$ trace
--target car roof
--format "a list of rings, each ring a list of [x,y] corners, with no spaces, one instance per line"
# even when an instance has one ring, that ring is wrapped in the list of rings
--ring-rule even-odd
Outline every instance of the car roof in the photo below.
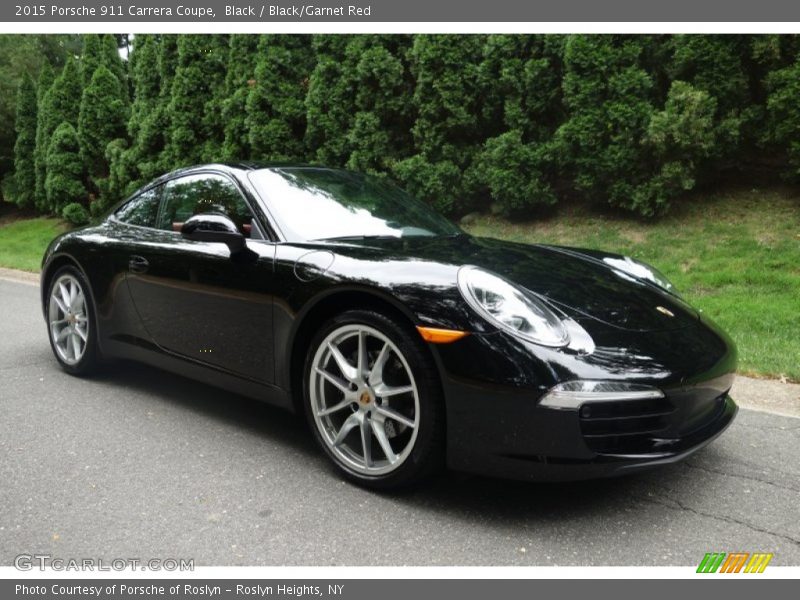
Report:
[[[165,173],[141,186],[112,207],[110,212],[114,212],[119,206],[125,203],[133,197],[138,195],[147,190],[162,184],[172,179],[185,175],[206,171],[226,172],[235,175],[258,170],[269,169],[312,169],[338,171],[342,169],[320,165],[313,165],[305,163],[270,161],[231,161],[213,163],[197,164],[179,168]]]
[[[313,165],[304,163],[269,161],[241,161],[239,162],[223,162],[200,164],[180,168],[169,172],[159,177],[156,181],[160,180],[173,178],[177,176],[194,172],[206,170],[231,171],[251,171],[267,169],[284,169],[288,168],[299,169],[305,168],[327,170],[341,170],[321,165]]]

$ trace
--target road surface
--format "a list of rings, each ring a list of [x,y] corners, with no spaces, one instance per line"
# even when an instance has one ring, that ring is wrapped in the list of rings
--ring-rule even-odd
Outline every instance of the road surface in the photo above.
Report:
[[[800,565],[800,419],[744,409],[722,437],[684,463],[639,476],[575,484],[526,484],[446,474],[422,488],[396,495],[371,493],[344,482],[327,464],[301,420],[280,410],[147,367],[122,362],[101,376],[84,381],[61,372],[51,354],[34,284],[0,280],[0,562],[9,566],[19,553],[45,553],[64,558],[192,558],[199,565],[696,565],[708,551],[774,552],[773,565]]]

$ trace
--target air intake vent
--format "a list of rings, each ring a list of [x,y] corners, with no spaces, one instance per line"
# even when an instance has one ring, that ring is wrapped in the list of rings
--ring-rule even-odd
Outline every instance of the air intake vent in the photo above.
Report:
[[[676,409],[665,397],[659,399],[614,401],[608,402],[587,403],[582,406],[579,413],[582,434],[589,448],[598,453],[633,453],[641,451],[652,444],[652,439],[669,428],[669,417]]]

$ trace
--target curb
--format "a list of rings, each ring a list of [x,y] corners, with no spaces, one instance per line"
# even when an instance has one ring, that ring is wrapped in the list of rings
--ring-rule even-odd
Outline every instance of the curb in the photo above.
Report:
[[[8,280],[25,284],[38,286],[40,281],[40,277],[39,273],[33,273],[25,271],[0,267],[0,279]]]
[[[788,417],[800,418],[800,384],[794,383],[784,383],[778,380],[762,379],[756,379],[737,374],[731,392],[731,396],[740,408],[775,414]]]

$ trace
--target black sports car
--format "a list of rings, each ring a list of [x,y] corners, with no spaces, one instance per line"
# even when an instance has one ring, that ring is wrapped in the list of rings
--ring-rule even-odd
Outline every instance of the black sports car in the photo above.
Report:
[[[685,303],[659,271],[629,258],[591,250],[515,243],[472,237],[401,190],[380,179],[347,171],[308,166],[217,164],[179,170],[159,178],[113,209],[103,222],[55,238],[44,255],[41,279],[43,309],[55,358],[70,374],[88,374],[105,356],[138,360],[305,414],[319,444],[342,473],[361,484],[385,488],[415,481],[445,464],[455,470],[526,479],[571,479],[620,474],[679,460],[706,444],[729,425],[738,409],[728,395],[736,363],[734,344],[709,319]]]

